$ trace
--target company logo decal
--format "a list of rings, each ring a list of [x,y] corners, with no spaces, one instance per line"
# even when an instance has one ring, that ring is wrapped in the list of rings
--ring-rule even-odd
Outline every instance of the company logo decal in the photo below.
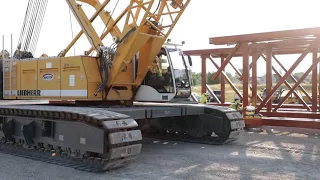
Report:
[[[17,96],[41,96],[41,90],[18,90],[17,92]]]
[[[51,81],[53,78],[53,74],[44,74],[42,78],[43,80],[47,81]]]

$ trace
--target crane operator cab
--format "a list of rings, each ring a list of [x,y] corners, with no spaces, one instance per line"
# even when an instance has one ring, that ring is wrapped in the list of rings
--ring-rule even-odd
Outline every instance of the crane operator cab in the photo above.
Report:
[[[157,102],[180,101],[188,100],[191,95],[191,69],[192,63],[191,58],[184,55],[182,50],[176,47],[181,45],[166,43],[161,49],[154,61],[152,68],[150,68],[144,80],[138,90],[135,97],[135,101],[153,101]]]

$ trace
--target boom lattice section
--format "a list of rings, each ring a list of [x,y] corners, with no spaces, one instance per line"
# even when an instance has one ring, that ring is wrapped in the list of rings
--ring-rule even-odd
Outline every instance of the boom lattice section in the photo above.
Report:
[[[190,1],[191,0],[164,0],[160,1],[150,0],[131,0],[129,5],[117,16],[113,17],[111,12],[104,12],[104,8],[111,0],[107,0],[102,4],[95,0],[80,0],[91,5],[96,11],[92,17],[88,19],[85,13],[75,0],[67,0],[68,3],[82,28],[82,29],[71,43],[59,55],[64,56],[76,42],[84,32],[91,45],[88,54],[96,51],[99,58],[98,62],[100,69],[100,74],[103,81],[96,92],[107,91],[107,100],[129,100],[133,98],[132,90],[141,84],[149,69],[153,61],[158,53]],[[98,35],[92,24],[94,19],[99,16],[105,24],[105,28],[101,36]],[[115,41],[109,46],[105,45],[102,40],[109,36]],[[132,66],[133,63],[137,63],[137,67]],[[135,58],[138,62],[132,62]],[[118,95],[121,88],[121,93]]]

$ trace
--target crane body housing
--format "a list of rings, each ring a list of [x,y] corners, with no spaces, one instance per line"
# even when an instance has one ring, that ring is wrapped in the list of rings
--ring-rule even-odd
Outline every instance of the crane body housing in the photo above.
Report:
[[[16,60],[5,60],[4,63],[5,66],[4,71],[4,99],[50,99],[54,100],[63,99],[69,99],[82,100],[80,99],[93,100],[103,100],[102,92],[100,92],[95,96],[93,95],[101,82],[101,78],[99,74],[98,67],[96,58],[93,57],[77,56],[72,57],[64,57],[42,58],[30,60],[28,59]],[[13,63],[11,73],[9,69],[10,63]],[[12,86],[9,85],[10,81],[5,80],[10,78],[10,73]]]

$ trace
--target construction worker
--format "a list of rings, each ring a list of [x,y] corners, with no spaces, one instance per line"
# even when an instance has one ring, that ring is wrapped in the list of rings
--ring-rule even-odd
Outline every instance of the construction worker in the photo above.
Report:
[[[238,111],[242,111],[241,110],[242,103],[241,103],[240,99],[236,99],[234,103],[230,105],[230,108],[234,109]]]
[[[201,95],[200,102],[202,104],[206,104],[208,99],[207,100],[207,95],[208,94],[204,93]]]
[[[10,55],[8,51],[4,50],[5,51],[1,51],[0,54],[0,59],[5,58],[3,59],[8,59]]]
[[[150,69],[152,73],[157,75],[158,77],[162,77],[162,70],[159,65],[160,59],[160,58],[156,56],[155,60],[153,61],[151,69]]]
[[[22,55],[21,46],[21,44],[18,44],[17,49],[14,53],[14,55],[13,55],[15,58],[20,59]]]

